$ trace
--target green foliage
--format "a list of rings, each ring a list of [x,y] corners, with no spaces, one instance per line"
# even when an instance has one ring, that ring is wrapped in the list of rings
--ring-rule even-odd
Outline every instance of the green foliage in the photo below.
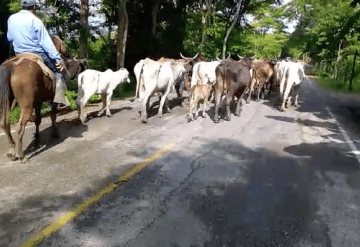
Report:
[[[333,91],[346,93],[350,93],[348,89],[348,83],[330,78],[325,76],[320,76],[322,77],[318,77],[317,80],[318,81],[320,86],[322,86],[322,87]],[[355,83],[354,84],[351,93],[360,93],[360,82],[359,80]]]
[[[67,90],[65,93],[65,95],[69,101],[70,103],[70,109],[73,110],[77,109],[76,100],[77,96],[77,92],[73,91],[71,91]]]
[[[11,124],[13,124],[17,122],[19,120],[21,112],[20,109],[21,108],[17,106],[10,112],[9,119]]]

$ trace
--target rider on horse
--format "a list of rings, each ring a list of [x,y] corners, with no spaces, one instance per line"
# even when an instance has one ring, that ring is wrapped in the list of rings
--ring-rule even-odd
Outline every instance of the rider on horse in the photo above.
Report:
[[[9,41],[14,49],[16,55],[23,53],[32,53],[41,56],[45,64],[55,73],[56,83],[58,85],[65,85],[61,72],[66,67],[65,63],[60,54],[56,49],[52,40],[42,21],[34,14],[37,7],[37,3],[36,0],[21,0],[22,10],[10,16],[8,20],[8,28],[7,37]],[[70,105],[63,92],[62,95],[58,95],[54,100],[55,103],[60,103],[66,105]]]

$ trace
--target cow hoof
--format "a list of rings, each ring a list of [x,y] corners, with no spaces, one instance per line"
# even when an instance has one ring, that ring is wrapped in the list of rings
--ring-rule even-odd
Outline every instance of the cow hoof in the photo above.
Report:
[[[13,161],[17,160],[17,158],[14,152],[15,151],[10,151],[6,154],[9,159]]]
[[[246,102],[248,105],[250,103],[250,99],[247,99]]]
[[[104,113],[104,111],[100,111],[97,113],[97,117],[102,117]]]
[[[213,119],[214,123],[219,123],[219,119],[220,118],[216,117]]]
[[[230,121],[232,119],[230,117],[226,117],[224,118],[226,121]]]
[[[18,158],[20,159],[20,163],[22,164],[27,163],[29,162],[29,158],[25,156],[22,158]]]
[[[147,119],[142,119],[141,122],[145,124],[147,124]]]
[[[162,114],[158,114],[158,117],[161,118],[162,118]]]
[[[106,116],[110,118],[112,115],[110,114],[106,114]]]
[[[239,117],[240,116],[240,112],[235,112],[234,115],[235,116]]]

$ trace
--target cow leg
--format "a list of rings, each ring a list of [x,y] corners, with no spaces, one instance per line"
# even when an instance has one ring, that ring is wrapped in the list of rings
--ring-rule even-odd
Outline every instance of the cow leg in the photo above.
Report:
[[[34,136],[35,140],[34,144],[35,148],[38,148],[40,144],[40,140],[39,127],[41,123],[41,104],[39,104],[35,106],[35,123],[36,129],[35,134]]]
[[[106,111],[106,115],[107,117],[111,117],[112,115],[110,111],[110,107],[109,109],[111,103],[112,93],[113,92],[111,92],[107,94],[106,99],[106,109],[105,107]]]
[[[149,106],[149,101],[151,94],[151,93],[146,92],[148,93],[145,93],[142,104],[141,119],[141,120],[143,123],[147,123],[147,110]]]
[[[188,120],[189,122],[193,120],[194,119],[193,115],[193,111],[195,106],[195,101],[191,98],[190,102],[189,111],[189,115]]]
[[[232,95],[234,95],[233,90],[232,90],[228,91],[228,92],[226,96],[226,115],[225,120],[230,121],[231,119],[231,113],[230,108],[232,100],[234,96]]]
[[[282,103],[280,109],[280,111],[285,111],[285,105],[288,98],[289,94],[291,90],[291,86],[289,82],[287,82],[286,85],[285,91],[282,97]]]
[[[234,115],[236,116],[240,116],[240,112],[242,111],[242,100],[247,88],[245,87],[247,86],[245,86],[238,100],[236,108],[235,113]]]
[[[219,118],[218,114],[220,105],[221,105],[221,101],[222,95],[220,90],[215,90],[215,109],[214,118],[214,122],[217,123],[219,122]]]
[[[206,111],[208,103],[208,97],[205,97],[204,102],[203,100],[202,111],[202,117],[205,118],[207,117]]]
[[[299,106],[298,102],[298,98],[299,94],[300,84],[298,85],[296,85],[293,90],[294,90],[295,99],[294,102],[294,106],[297,107]]]
[[[158,117],[160,117],[161,118],[163,113],[163,109],[165,102],[166,101],[171,88],[169,85],[168,87],[164,93],[163,94],[161,98],[161,99],[158,112]]]
[[[292,96],[290,96],[292,95],[288,96],[287,101],[286,99],[285,107],[288,108],[291,106]]]
[[[107,104],[107,97],[106,99],[107,95],[104,93],[101,94],[102,103],[102,107],[97,114],[98,117],[101,117],[105,112],[105,111]]]
[[[32,110],[32,103],[30,106],[30,103],[28,107],[23,107],[21,110],[21,115],[19,123],[19,127],[17,133],[18,134],[17,151],[16,157],[23,163],[24,161],[25,163],[27,159],[24,154],[23,149],[23,138],[25,131],[26,124],[27,124],[31,116]]]
[[[165,100],[166,111],[169,113],[173,112],[172,111],[170,108],[170,102],[167,96]]]
[[[256,79],[253,78],[251,81],[250,86],[249,93],[247,99],[246,98],[246,103],[249,104],[251,100],[252,94],[254,90],[255,82],[256,84]]]
[[[200,102],[198,98],[196,101],[195,107],[196,105],[195,115],[195,119],[197,119],[199,115],[200,107]]]
[[[91,94],[87,94],[85,93],[83,97],[83,98],[80,99],[79,102],[78,114],[80,119],[83,124],[86,122],[87,118],[87,114],[85,110],[85,107],[87,103],[91,96]]]
[[[56,121],[58,105],[58,103],[54,103],[54,101],[51,105],[51,115],[52,131],[52,137],[55,138],[59,138],[58,127],[57,129]]]

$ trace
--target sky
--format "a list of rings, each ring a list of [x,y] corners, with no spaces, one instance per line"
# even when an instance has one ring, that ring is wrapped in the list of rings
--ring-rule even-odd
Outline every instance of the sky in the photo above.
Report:
[[[294,32],[295,28],[297,24],[297,21],[293,21],[289,22],[288,20],[285,20],[285,24],[287,25],[287,29],[286,27],[285,31],[290,33]],[[282,2],[283,5],[288,3],[292,1],[293,0],[283,0],[283,4]]]

